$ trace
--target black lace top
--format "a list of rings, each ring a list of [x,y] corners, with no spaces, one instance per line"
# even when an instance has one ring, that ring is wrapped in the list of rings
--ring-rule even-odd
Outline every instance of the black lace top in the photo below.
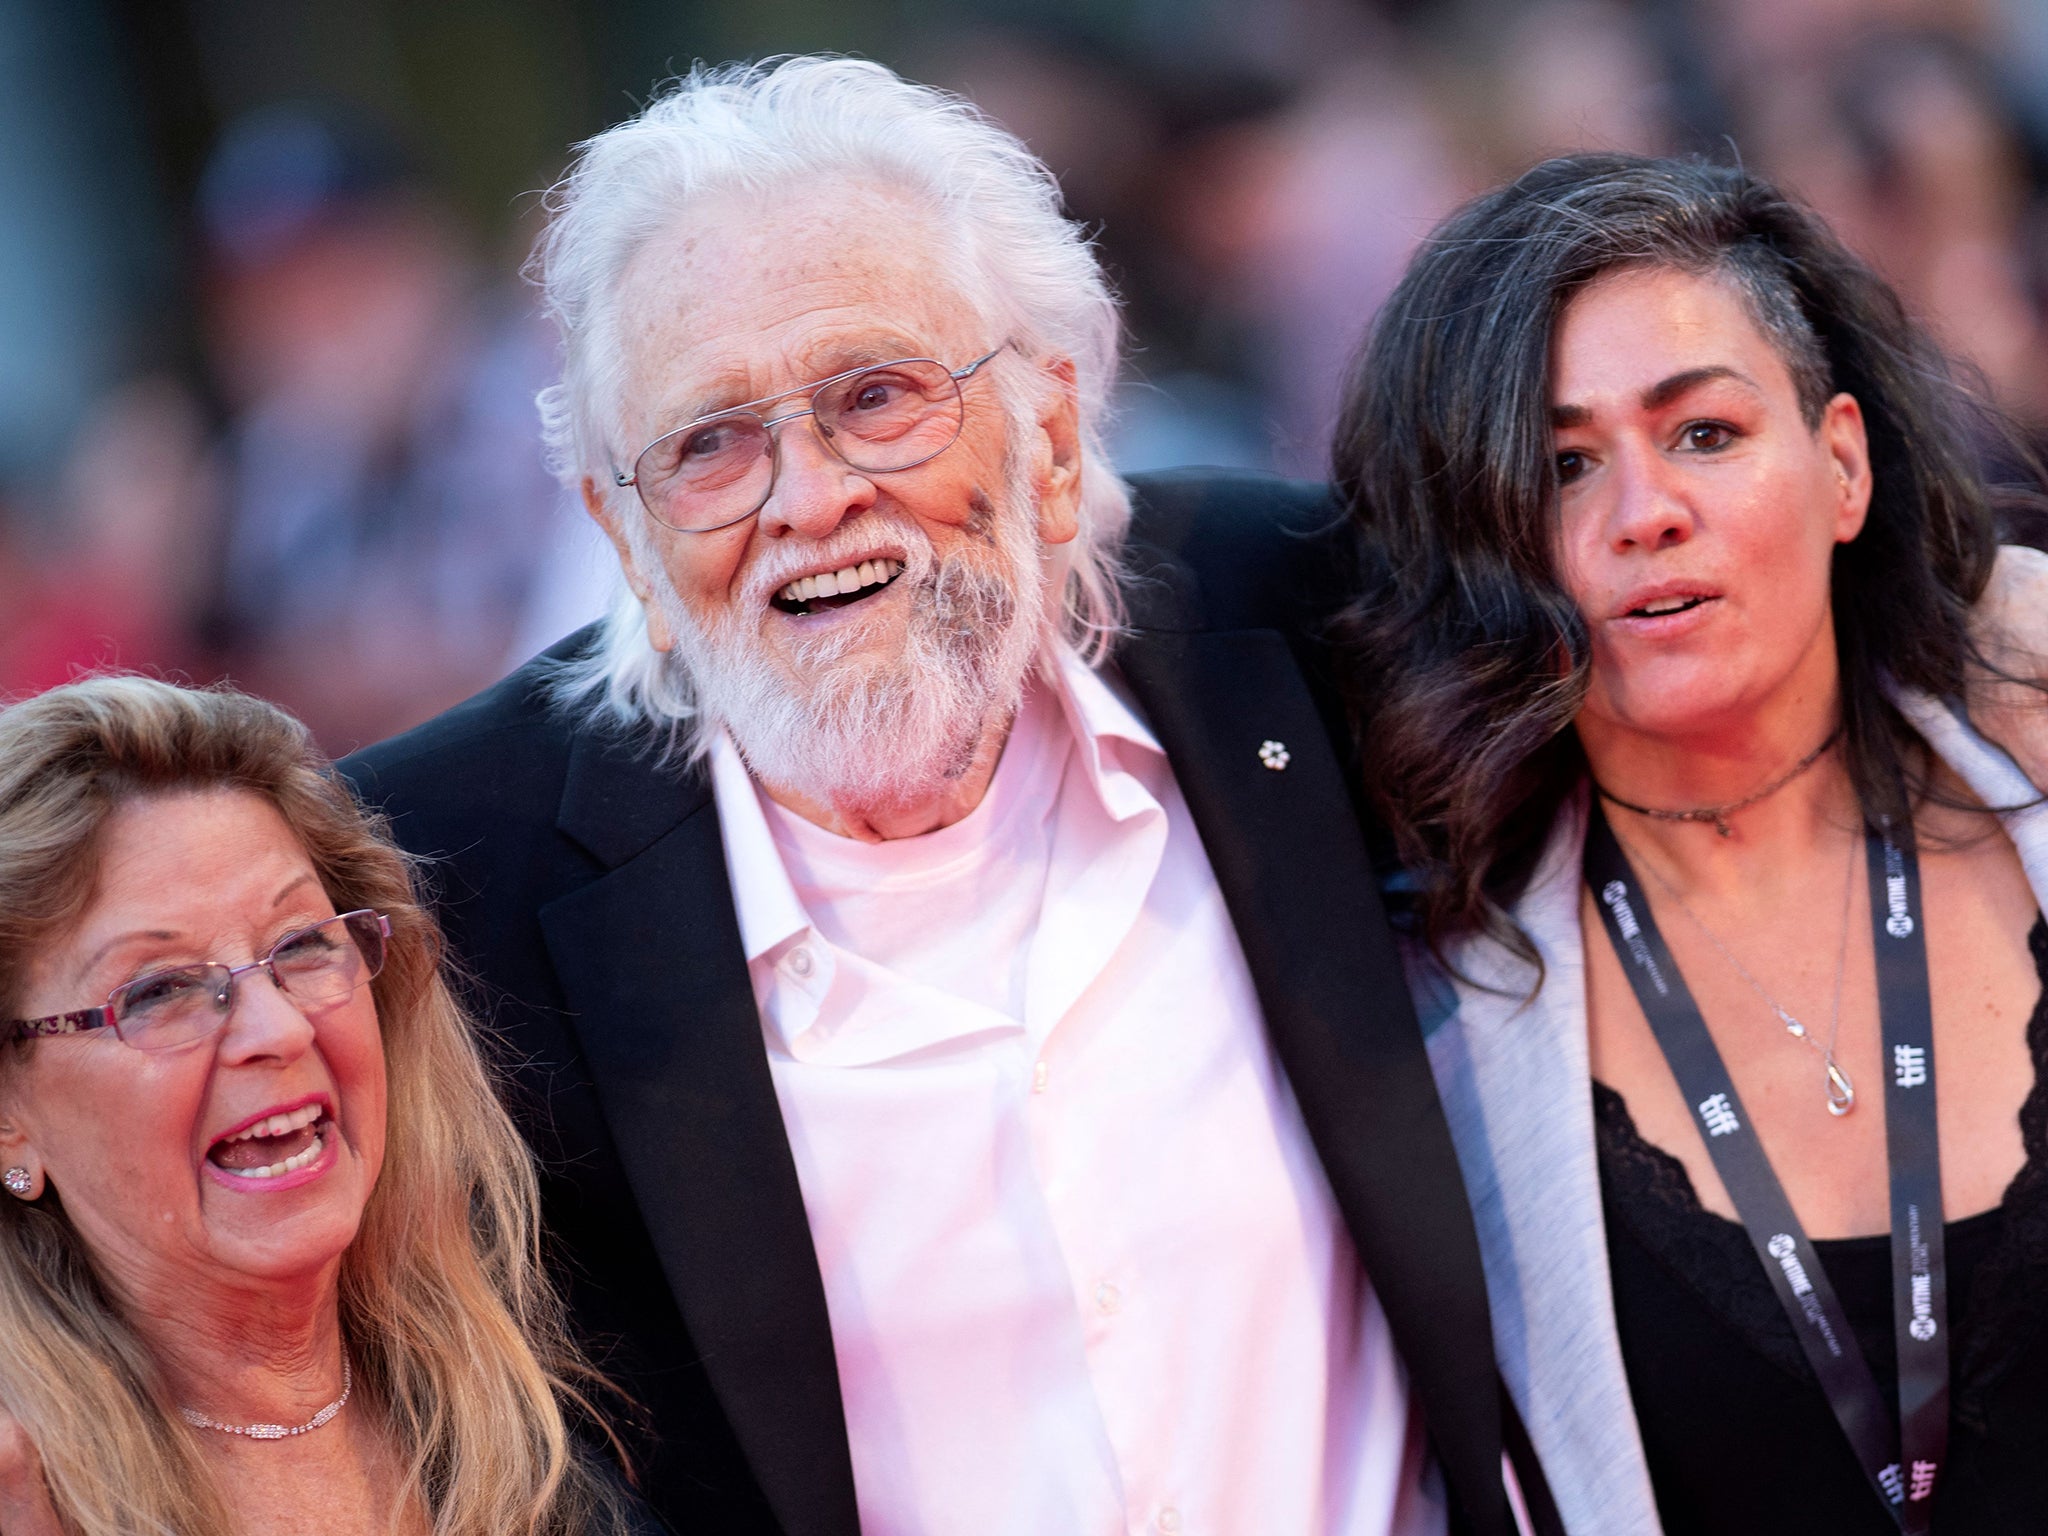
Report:
[[[1621,1094],[1593,1084],[1599,1163],[1620,1343],[1666,1536],[1884,1535],[1898,1529],[1863,1476],[1741,1226],[1702,1208],[1682,1163],[1639,1137]],[[2048,921],[2036,921],[2029,943],[2045,987],[2027,1030],[2036,1079],[2020,1113],[2026,1159],[1998,1208],[1946,1225],[1952,1385],[1950,1458],[1935,1507],[1936,1536],[2035,1536],[2048,1530],[2048,1132]],[[1815,1242],[1886,1403],[1897,1409],[1889,1239],[1882,1235]]]

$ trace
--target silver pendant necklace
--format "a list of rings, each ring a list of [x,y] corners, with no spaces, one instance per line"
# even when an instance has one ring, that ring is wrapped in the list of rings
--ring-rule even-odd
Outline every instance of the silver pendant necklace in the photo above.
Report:
[[[193,1427],[259,1440],[277,1440],[297,1436],[319,1429],[336,1417],[348,1401],[352,1391],[352,1374],[348,1358],[344,1354],[342,1362],[343,1389],[339,1397],[322,1408],[308,1422],[295,1426],[261,1423],[245,1426],[232,1425],[211,1419],[191,1408],[180,1405],[178,1411],[182,1419]]]
[[[1824,1046],[1803,1022],[1781,1005],[1655,867],[1624,843],[1624,849],[1636,867],[1646,870],[1691,922],[1703,933],[1715,949],[1776,1015],[1790,1035],[1814,1048],[1823,1058],[1828,1113],[1838,1118],[1848,1115],[1857,1104],[1854,1084],[1835,1058],[1839,1029],[1851,900],[1853,893],[1857,839],[1851,838],[1848,869],[1845,875],[1841,931],[1828,1040]]]

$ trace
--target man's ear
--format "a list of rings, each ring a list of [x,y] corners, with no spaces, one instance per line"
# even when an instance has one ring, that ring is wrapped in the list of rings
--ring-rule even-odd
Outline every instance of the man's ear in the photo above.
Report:
[[[1850,543],[1860,534],[1869,509],[1873,484],[1866,428],[1859,402],[1851,394],[1837,393],[1827,404],[1817,433],[1831,461],[1837,486],[1836,543]]]
[[[1043,544],[1054,545],[1071,542],[1077,536],[1083,468],[1078,423],[1078,405],[1075,370],[1071,359],[1060,357],[1040,365],[1055,384],[1039,407],[1032,463],[1033,487],[1037,497],[1038,533]]]
[[[592,477],[584,476],[580,483],[581,496],[586,512],[597,523],[613,546],[629,588],[642,606],[651,646],[659,652],[673,651],[675,642],[660,604],[654,600],[652,583],[639,568],[632,545],[618,520],[619,514],[612,501],[600,490]]]

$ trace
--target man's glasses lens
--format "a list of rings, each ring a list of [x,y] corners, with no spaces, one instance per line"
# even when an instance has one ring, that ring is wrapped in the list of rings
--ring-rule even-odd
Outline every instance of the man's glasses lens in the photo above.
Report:
[[[865,373],[820,391],[812,403],[836,452],[855,468],[881,472],[907,467],[932,456],[955,440],[963,424],[959,383],[937,362],[912,361]]]
[[[812,392],[809,414],[815,417],[821,438],[838,457],[857,470],[880,474],[915,467],[948,448],[962,430],[963,408],[959,382],[943,364],[929,358],[893,362],[827,383]],[[699,421],[655,441],[634,464],[634,480],[651,515],[678,531],[709,530],[744,518],[766,501],[773,486],[776,451],[769,420],[749,409]]]
[[[284,935],[265,958],[237,970],[268,969],[279,987],[296,1004],[307,1007],[329,1006],[344,1000],[382,971],[386,949],[382,918],[373,911],[347,913]],[[145,1050],[162,1049],[200,1039],[217,1029],[232,1008],[236,971],[217,963],[156,972],[117,990],[110,1000],[114,1029],[127,1044]]]

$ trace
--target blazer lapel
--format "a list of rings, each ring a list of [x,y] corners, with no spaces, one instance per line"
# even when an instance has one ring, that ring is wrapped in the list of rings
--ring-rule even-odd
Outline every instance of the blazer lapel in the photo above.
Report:
[[[1165,747],[1236,925],[1275,1047],[1366,1269],[1394,1330],[1449,1482],[1478,1531],[1510,1530],[1500,1477],[1502,1446],[1498,1386],[1479,1249],[1466,1194],[1346,778],[1296,659],[1277,630],[1195,634],[1139,631],[1118,654],[1118,665]]]
[[[789,1536],[856,1536],[858,1523],[843,1408],[822,1282],[770,1072],[731,897],[715,806],[702,780],[680,781],[593,738],[578,738],[558,824],[610,868],[608,873],[541,910],[548,950],[576,1019],[582,1048],[639,1208],[691,1335],[753,1472]]]

